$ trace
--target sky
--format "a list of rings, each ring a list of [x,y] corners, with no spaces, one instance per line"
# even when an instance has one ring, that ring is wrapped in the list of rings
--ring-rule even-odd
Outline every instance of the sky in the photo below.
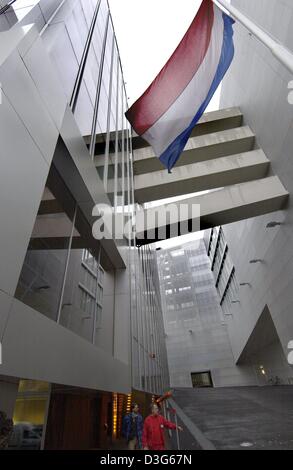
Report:
[[[130,105],[140,97],[163,67],[178,45],[190,25],[200,6],[202,0],[109,0],[110,6],[119,47],[128,97]],[[202,237],[202,234],[191,234],[177,239],[160,243],[161,248],[166,248]],[[220,87],[207,109],[207,111],[219,110],[220,92]],[[180,5],[184,3],[184,8]]]
[[[130,106],[144,92],[165,64],[176,48],[190,25],[200,6],[202,0],[109,0],[113,20],[121,57],[128,96]],[[216,97],[210,105],[209,110],[219,109],[219,92]],[[184,3],[184,8],[180,8],[180,1]]]

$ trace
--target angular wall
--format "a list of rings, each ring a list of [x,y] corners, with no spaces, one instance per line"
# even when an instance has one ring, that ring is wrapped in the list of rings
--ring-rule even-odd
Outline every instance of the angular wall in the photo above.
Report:
[[[240,288],[240,303],[231,306],[232,315],[229,320],[229,331],[235,358],[239,358],[266,305],[269,309],[282,346],[284,357],[288,355],[287,344],[293,337],[292,297],[293,277],[293,212],[290,198],[286,210],[254,219],[232,224],[223,228],[235,267],[238,283],[250,283]],[[257,143],[264,151],[271,162],[272,169],[278,176],[291,195],[293,188],[293,107],[288,100],[288,84],[293,78],[282,65],[273,57],[269,51],[241,26],[236,25],[235,30],[236,56],[223,85],[221,106],[230,106],[239,105],[245,117],[245,121],[257,136]],[[293,6],[290,0],[281,1],[274,0],[253,2],[244,0],[235,0],[231,2],[293,51]],[[283,223],[267,229],[269,222]],[[262,261],[251,265],[252,259],[258,259]]]

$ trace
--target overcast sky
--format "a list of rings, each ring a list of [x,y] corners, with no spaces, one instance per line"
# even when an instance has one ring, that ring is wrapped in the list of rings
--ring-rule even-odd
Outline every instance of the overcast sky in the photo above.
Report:
[[[109,0],[110,6],[119,47],[130,105],[144,92],[165,64],[177,46],[187,30],[198,10],[202,0]],[[167,247],[198,238],[199,234],[193,234],[186,237],[162,243],[162,247]],[[219,108],[220,88],[209,106],[208,112]]]
[[[129,104],[133,103],[147,88],[165,64],[177,46],[187,30],[198,10],[202,0],[109,0],[120,51],[129,100]],[[219,105],[219,92],[209,107],[209,110],[217,109]]]

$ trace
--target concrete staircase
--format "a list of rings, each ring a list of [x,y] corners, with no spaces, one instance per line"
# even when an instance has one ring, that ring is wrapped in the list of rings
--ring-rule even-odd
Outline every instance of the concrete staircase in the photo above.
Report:
[[[243,117],[240,108],[232,108],[205,114],[194,130],[181,157],[170,175],[164,168],[152,149],[143,139],[137,136],[133,137],[134,159],[134,177],[135,199],[138,204],[152,203],[165,199],[181,197],[180,203],[175,201],[175,216],[167,221],[163,219],[158,222],[156,214],[158,210],[152,208],[152,204],[137,213],[137,237],[139,245],[212,227],[280,210],[284,207],[288,198],[288,193],[277,176],[273,174],[268,156],[258,147],[256,137],[248,125],[243,125]],[[183,205],[191,208],[182,215],[179,211]],[[191,210],[194,206],[200,207],[200,215]],[[167,213],[169,207],[162,201],[161,205]],[[178,222],[183,226],[177,231]],[[147,232],[151,232],[151,237]]]

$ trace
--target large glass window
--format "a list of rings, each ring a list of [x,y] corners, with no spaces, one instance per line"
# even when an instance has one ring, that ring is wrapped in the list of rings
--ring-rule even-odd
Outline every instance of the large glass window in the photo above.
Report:
[[[46,416],[47,407],[49,396],[50,387],[48,383],[44,382],[29,380],[20,380],[13,418],[13,430],[10,438],[9,445],[9,450],[40,450],[41,448]]]
[[[50,171],[47,183],[37,217],[21,273],[15,295],[22,302],[91,342],[95,342],[96,329],[101,326],[101,321],[103,302],[103,282],[104,272],[100,262],[100,246],[97,242],[92,249],[91,228],[80,209],[74,200],[53,164]]]

